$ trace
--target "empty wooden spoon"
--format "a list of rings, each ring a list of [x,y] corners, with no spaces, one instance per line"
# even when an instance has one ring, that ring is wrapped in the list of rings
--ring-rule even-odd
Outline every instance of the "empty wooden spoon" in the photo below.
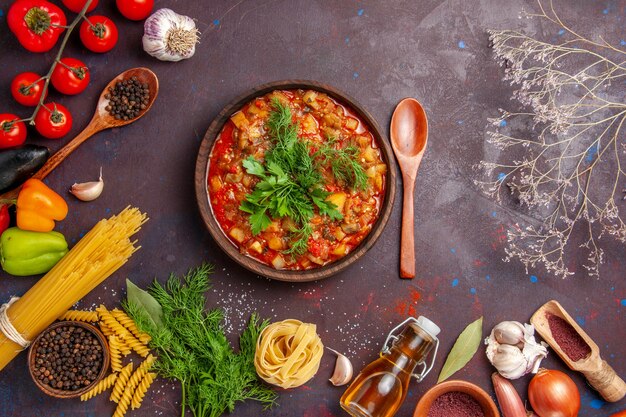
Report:
[[[132,123],[148,112],[157,96],[159,88],[158,78],[152,71],[147,68],[133,68],[122,73],[109,82],[100,95],[95,112],[89,124],[74,138],[52,156],[32,178],[43,179],[68,156],[85,141],[96,133],[106,129],[123,126]],[[148,84],[150,93],[148,103],[145,109],[140,112],[138,116],[128,120],[119,120],[109,114],[105,108],[109,103],[109,99],[105,98],[106,94],[109,93],[109,88],[112,87],[119,81],[130,79],[132,77],[136,77],[140,82]],[[0,199],[5,200],[11,200],[17,198],[21,186],[0,195]]]
[[[422,106],[416,99],[406,98],[398,103],[392,117],[390,131],[392,148],[399,164],[403,180],[403,206],[401,240],[400,276],[404,278],[415,278],[414,224],[414,191],[415,179],[426,147],[428,136],[428,124],[426,115]]]
[[[530,321],[541,336],[553,349],[557,353],[570,369],[583,373],[590,385],[598,391],[606,401],[615,402],[623,398],[626,394],[626,384],[606,361],[602,359],[597,345],[557,301],[553,300],[540,307],[533,315]],[[576,361],[571,359],[554,338],[548,320],[549,315],[557,316],[569,324],[589,347],[590,353],[585,357]]]

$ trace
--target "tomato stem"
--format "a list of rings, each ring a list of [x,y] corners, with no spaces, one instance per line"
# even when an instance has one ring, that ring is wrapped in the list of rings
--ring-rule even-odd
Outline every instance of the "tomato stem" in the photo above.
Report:
[[[83,16],[83,19],[89,24],[90,28],[94,28],[95,27],[91,22],[87,16]]]
[[[30,118],[26,119],[17,119],[16,117],[16,119],[8,121],[5,120],[4,122],[0,123],[0,130],[9,131],[10,131],[14,124],[21,122],[28,122],[31,120]]]
[[[35,124],[34,120],[38,112],[44,105],[44,101],[47,95],[51,77],[53,72],[60,60],[71,34],[77,25],[86,15],[87,10],[91,4],[93,0],[87,0],[81,11],[67,28],[67,30],[63,38],[58,52],[47,74],[37,81],[38,82],[43,79],[45,82],[42,89],[42,93],[39,101],[32,115],[27,119],[23,119],[31,125]]]
[[[31,88],[37,83],[30,83],[32,84],[25,85],[21,85],[18,90],[22,95],[26,96],[30,94],[30,92]]]
[[[96,37],[101,38],[99,39],[104,39],[104,38],[106,34],[106,28],[102,23],[98,23],[94,26],[91,26],[90,28]]]
[[[64,117],[62,113],[58,111],[56,104],[54,104],[54,108],[50,115],[50,119],[52,122],[57,124],[63,121],[63,117]]]
[[[78,78],[82,80],[85,76],[87,71],[87,67],[76,67],[70,66],[61,61],[57,63],[64,67],[70,71]]]
[[[10,132],[16,122],[16,120],[11,120],[13,121],[4,121],[0,124],[0,128],[5,132]]]
[[[49,13],[45,10],[38,7],[33,7],[27,11],[24,20],[28,28],[36,34],[41,36],[45,32],[50,28],[51,24],[51,18]]]
[[[103,39],[106,34],[106,27],[101,23],[92,24],[90,20],[85,16],[84,19],[89,25],[89,30],[91,30],[95,36],[101,39]]]

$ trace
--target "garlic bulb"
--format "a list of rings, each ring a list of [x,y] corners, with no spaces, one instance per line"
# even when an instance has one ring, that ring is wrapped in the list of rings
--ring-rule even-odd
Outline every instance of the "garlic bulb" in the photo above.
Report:
[[[104,184],[102,177],[102,168],[100,168],[100,173],[98,181],[94,181],[82,183],[74,183],[70,189],[70,193],[72,194],[80,200],[85,201],[92,201],[98,198],[101,194],[103,190]]]
[[[516,379],[530,372],[536,373],[539,367],[541,360],[547,356],[547,345],[543,342],[537,343],[534,337],[534,327],[529,324],[524,324],[514,321],[504,321],[495,326],[490,335],[485,341],[487,348],[486,353],[489,360],[502,376],[509,379]]]
[[[190,58],[195,54],[195,46],[199,39],[199,32],[196,27],[194,20],[189,17],[178,14],[167,8],[163,8],[158,10],[154,13],[146,20],[144,25],[143,48],[148,54],[162,61],[177,61]]]

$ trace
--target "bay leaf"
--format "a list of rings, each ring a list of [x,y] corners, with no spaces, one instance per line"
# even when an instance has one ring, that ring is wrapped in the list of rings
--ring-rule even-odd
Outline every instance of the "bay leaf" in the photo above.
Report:
[[[127,278],[126,282],[127,286],[127,296],[128,302],[132,303],[143,309],[145,312],[147,317],[150,318],[156,327],[162,327],[162,322],[163,312],[162,307],[156,299],[146,291],[140,288]]]
[[[447,357],[445,362],[439,375],[437,383],[444,381],[466,365],[472,359],[478,348],[482,339],[482,331],[483,317],[481,317],[467,326],[459,336]]]

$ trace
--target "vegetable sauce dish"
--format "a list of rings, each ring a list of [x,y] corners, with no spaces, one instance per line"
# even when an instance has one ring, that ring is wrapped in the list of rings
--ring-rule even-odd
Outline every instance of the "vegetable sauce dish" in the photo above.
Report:
[[[314,82],[286,81],[264,85],[237,99],[223,110],[209,128],[202,142],[196,166],[195,181],[198,203],[204,221],[216,242],[233,259],[250,270],[266,277],[288,281],[307,281],[325,278],[338,272],[353,263],[372,246],[386,224],[393,204],[396,167],[390,163],[391,151],[376,122],[358,103],[334,89]]]

